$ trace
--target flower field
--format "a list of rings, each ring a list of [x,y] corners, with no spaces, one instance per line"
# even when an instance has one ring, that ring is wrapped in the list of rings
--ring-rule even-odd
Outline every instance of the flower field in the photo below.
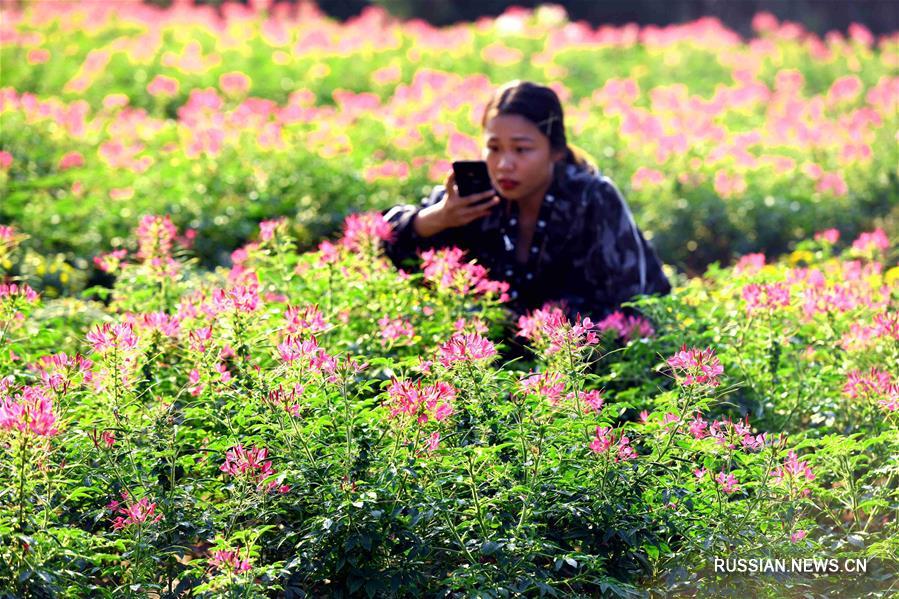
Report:
[[[762,14],[755,19],[758,37],[744,41],[712,20],[667,28],[589,28],[548,6],[445,29],[392,21],[376,9],[340,25],[307,8],[223,6],[223,16],[201,7],[45,3],[3,12],[0,24],[0,456],[0,597],[640,596],[890,596],[899,590],[899,279],[895,204],[899,196],[899,36],[875,39],[860,25],[822,39]],[[515,77],[554,82],[565,104],[570,137],[619,183],[664,261],[697,277],[673,272],[674,293],[637,302],[643,317],[567,318],[551,304],[516,320],[504,307],[506,285],[453,249],[425,253],[421,273],[396,271],[379,249],[390,232],[377,210],[418,197],[447,171],[449,160],[479,154],[477,119],[493,87]],[[866,572],[796,570],[762,575],[718,570],[714,559],[864,562]]]

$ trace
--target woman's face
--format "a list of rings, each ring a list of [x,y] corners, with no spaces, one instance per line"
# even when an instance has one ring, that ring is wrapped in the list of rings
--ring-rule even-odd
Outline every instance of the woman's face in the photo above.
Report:
[[[502,196],[510,200],[528,199],[545,192],[552,180],[553,172],[553,163],[562,157],[562,151],[551,151],[549,139],[529,120],[519,115],[498,115],[487,121],[484,131],[484,159],[487,164],[492,183]]]

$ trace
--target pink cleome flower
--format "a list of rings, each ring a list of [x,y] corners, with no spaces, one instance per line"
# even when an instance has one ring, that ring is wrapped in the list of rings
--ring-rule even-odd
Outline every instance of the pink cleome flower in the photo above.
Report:
[[[122,351],[134,349],[138,343],[138,339],[133,330],[133,326],[129,323],[123,323],[115,324],[106,323],[98,325],[92,330],[87,333],[86,339],[92,346],[95,353],[104,353],[112,349]]]
[[[248,558],[240,558],[240,548],[233,550],[217,550],[213,552],[208,562],[210,566],[222,572],[241,573],[251,570],[251,565]]]
[[[56,416],[53,409],[53,402],[47,388],[40,386],[24,386],[14,397],[4,396],[6,385],[0,389],[0,430],[16,430],[34,435],[38,437],[52,437],[58,433]]]
[[[781,308],[789,307],[790,303],[790,288],[788,284],[778,283],[760,285],[754,283],[745,286],[742,291],[742,297],[746,304],[746,309],[748,314],[752,314],[759,311],[774,312]]]
[[[107,506],[114,513],[119,515],[114,518],[112,525],[114,530],[121,530],[135,525],[139,526],[148,523],[154,523],[158,522],[164,518],[162,513],[156,514],[157,503],[151,502],[145,497],[137,501],[130,501],[127,492],[121,492],[122,502],[114,500]]]
[[[39,295],[31,287],[26,284],[6,283],[0,283],[0,301],[7,299],[16,300],[14,299],[21,298],[29,303],[33,303],[37,302]]]
[[[825,242],[832,245],[837,243],[840,237],[840,233],[838,229],[830,228],[825,230],[817,232],[814,236],[814,240],[820,242]]]
[[[396,342],[404,339],[412,341],[414,334],[414,329],[409,321],[401,318],[393,319],[385,316],[377,321],[380,328],[381,344],[386,345],[391,342]]]
[[[286,218],[281,218],[277,219],[260,221],[260,240],[264,242],[274,240],[280,233],[283,234],[287,226],[287,222]]]
[[[861,233],[857,239],[852,242],[852,249],[864,253],[871,252],[877,250],[884,252],[889,249],[890,243],[885,231],[881,228],[876,228],[874,231]]]
[[[437,422],[445,420],[452,412],[452,403],[455,399],[457,391],[452,385],[441,381],[431,385],[424,385],[420,380],[416,383],[407,380],[401,381],[394,379],[388,390],[390,401],[391,418],[411,417],[420,424],[425,424],[431,419]]]
[[[278,482],[273,480],[264,485],[264,480],[276,474],[271,462],[266,459],[269,451],[265,448],[258,448],[254,446],[245,449],[242,445],[238,445],[228,450],[225,455],[225,462],[220,466],[220,470],[237,478],[257,483],[260,490],[270,491],[278,487]]]
[[[165,259],[170,257],[174,242],[178,235],[178,231],[167,214],[163,217],[152,215],[144,215],[141,220],[135,232],[138,242],[138,258],[147,261],[157,258]]]
[[[343,236],[340,243],[351,251],[358,251],[365,247],[377,245],[380,240],[390,240],[393,236],[393,229],[391,224],[384,220],[383,216],[377,212],[348,215],[344,222]]]
[[[615,311],[597,324],[596,328],[602,332],[612,331],[616,333],[616,336],[626,341],[637,339],[652,337],[655,332],[649,321],[642,317],[627,315],[619,311]]]
[[[460,362],[469,362],[490,361],[497,353],[494,344],[489,340],[476,333],[466,334],[456,333],[445,343],[439,347],[439,360],[443,366],[449,368],[454,364]]]
[[[713,349],[709,348],[702,350],[695,348],[688,349],[684,343],[681,350],[668,359],[667,363],[674,371],[676,377],[683,386],[706,385],[714,387],[719,385],[718,377],[723,373],[723,367],[720,363]]]
[[[100,271],[108,273],[115,273],[123,263],[123,259],[127,256],[127,250],[123,249],[119,249],[111,252],[94,256],[93,261],[95,265]]]
[[[425,251],[421,254],[422,260],[422,270],[425,280],[436,285],[439,289],[465,295],[487,295],[494,294],[499,296],[500,301],[506,301],[509,284],[504,281],[495,281],[490,279],[486,268],[472,261],[464,261],[465,252],[456,247]]]
[[[84,165],[85,161],[81,153],[75,151],[66,153],[59,161],[58,164],[58,170],[66,170],[72,168],[80,167]]]
[[[611,428],[597,426],[594,438],[590,444],[590,448],[594,453],[603,455],[608,453],[615,444],[615,436]],[[636,459],[638,455],[631,445],[630,439],[626,436],[622,436],[619,440],[617,446],[614,461],[626,461]]]
[[[573,324],[560,312],[552,311],[544,321],[541,333],[543,337],[548,343],[547,354],[551,355],[567,348],[573,351],[579,351],[599,342],[599,338],[596,327],[589,317],[582,318],[579,314]]]
[[[157,75],[147,86],[147,92],[152,96],[156,97],[163,96],[173,96],[178,93],[180,86],[179,82],[175,79],[162,75]]]
[[[531,373],[520,381],[520,387],[523,393],[533,395],[546,400],[552,405],[558,405],[565,387],[565,380],[560,373],[543,372],[545,373]]]
[[[738,479],[731,473],[726,473],[723,471],[716,475],[715,481],[722,486],[722,491],[726,494],[730,494],[738,490],[739,490]]]
[[[251,80],[245,73],[239,72],[231,72],[222,74],[219,78],[219,85],[223,92],[229,95],[240,95],[246,93],[249,89],[251,84]]]
[[[849,397],[853,399],[863,399],[867,400],[874,399],[886,393],[889,389],[892,382],[892,375],[887,371],[880,370],[876,367],[872,367],[865,373],[854,369],[847,373],[846,382],[843,387],[843,392]]]

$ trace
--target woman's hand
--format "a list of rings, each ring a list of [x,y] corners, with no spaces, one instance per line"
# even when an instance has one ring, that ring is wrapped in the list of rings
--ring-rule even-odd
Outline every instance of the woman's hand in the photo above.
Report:
[[[467,196],[461,198],[456,187],[454,174],[450,172],[445,181],[446,192],[441,201],[420,211],[413,222],[413,226],[417,234],[422,237],[428,237],[438,233],[447,228],[462,226],[487,215],[490,211],[500,200],[493,190]]]

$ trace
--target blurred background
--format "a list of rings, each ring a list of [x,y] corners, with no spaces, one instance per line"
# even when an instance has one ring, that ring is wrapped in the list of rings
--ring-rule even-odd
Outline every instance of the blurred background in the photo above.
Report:
[[[593,25],[630,23],[664,25],[687,22],[705,16],[717,17],[730,28],[744,36],[752,35],[751,19],[757,12],[769,12],[779,19],[802,23],[805,29],[821,34],[834,29],[844,30],[852,22],[864,24],[875,34],[890,32],[899,28],[899,2],[891,0],[563,0],[555,3],[564,6],[571,20],[584,20]],[[510,6],[537,7],[540,0],[508,1],[504,0],[320,0],[316,4],[327,14],[338,19],[346,19],[358,15],[366,6],[380,6],[395,16],[403,18],[420,18],[434,25],[446,25],[462,21],[473,21],[482,16],[497,16]],[[250,0],[197,0],[196,4],[220,5],[226,2],[248,3]],[[173,0],[147,0],[153,4],[167,7]],[[282,3],[296,4],[305,0],[277,0]]]

